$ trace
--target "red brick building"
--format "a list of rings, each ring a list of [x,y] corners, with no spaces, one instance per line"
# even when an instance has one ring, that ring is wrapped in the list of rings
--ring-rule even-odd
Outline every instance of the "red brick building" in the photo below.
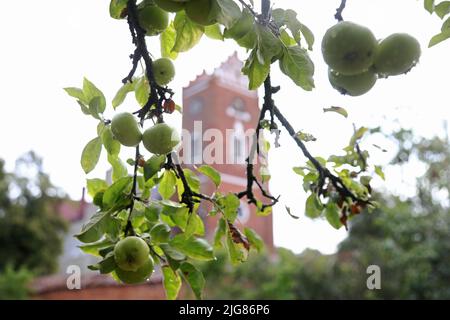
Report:
[[[190,133],[191,137],[182,142],[191,146],[190,164],[200,165],[204,163],[212,166],[221,173],[222,181],[219,191],[223,193],[244,191],[246,187],[246,160],[249,141],[245,137],[245,131],[255,128],[259,113],[257,92],[248,90],[247,78],[241,74],[242,63],[235,53],[210,75],[203,73],[183,89],[183,114],[182,127]],[[165,299],[160,275],[156,274],[148,284],[132,286],[119,285],[108,276],[104,276],[88,271],[85,266],[97,260],[81,252],[73,235],[96,209],[82,200],[77,207],[73,203],[61,205],[60,212],[73,223],[65,245],[65,252],[61,260],[61,274],[37,279],[34,284],[35,298],[42,299]],[[263,239],[269,249],[273,248],[273,233],[272,216],[257,218],[254,207],[248,205],[244,198],[241,202],[238,217],[238,227],[247,226],[253,228]],[[66,281],[68,276],[65,272],[67,266],[72,264],[82,265],[83,274],[81,284],[82,290],[67,290]],[[213,234],[216,224],[216,218],[206,217],[210,208],[206,203],[199,209],[205,220],[206,231],[209,237]],[[202,193],[211,194],[215,191],[214,185],[205,177],[201,177]],[[209,153],[212,135],[223,137],[223,141],[215,141],[218,148]],[[259,164],[255,164],[255,173],[259,172]],[[254,194],[260,197],[259,190],[254,189]],[[208,161],[207,157],[215,159],[214,163]]]
[[[198,166],[204,163],[212,166],[221,173],[222,181],[219,191],[223,193],[244,191],[247,183],[246,176],[246,159],[250,149],[254,131],[259,117],[259,108],[257,92],[248,90],[248,78],[241,74],[242,64],[235,53],[210,75],[203,73],[183,89],[183,119],[182,128],[189,132],[190,139],[183,139],[183,144],[190,144],[190,156],[183,155],[185,159],[189,158],[192,163]],[[262,237],[269,248],[273,248],[273,232],[272,217],[257,217],[254,206],[249,206],[243,198],[239,210],[238,223],[252,228]],[[215,187],[206,177],[202,182],[202,192],[210,194],[214,191]],[[205,221],[207,231],[213,233],[216,223],[216,219],[208,218]],[[262,198],[259,189],[255,188],[254,193],[258,198]],[[254,168],[255,174],[259,173],[260,164],[256,163]],[[204,215],[210,207],[205,203]],[[219,137],[222,141],[214,141]]]

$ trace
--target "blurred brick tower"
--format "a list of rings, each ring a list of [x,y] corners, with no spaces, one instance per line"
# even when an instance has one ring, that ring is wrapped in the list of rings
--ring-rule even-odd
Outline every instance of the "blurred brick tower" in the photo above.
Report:
[[[221,173],[222,181],[219,191],[223,193],[244,191],[246,187],[246,160],[251,141],[244,133],[255,128],[258,120],[260,109],[259,110],[257,91],[248,91],[248,79],[241,74],[242,64],[235,53],[209,76],[204,72],[183,89],[183,117],[182,128],[190,133],[190,139],[184,138],[183,145],[189,144],[191,152],[188,157],[194,165],[209,164]],[[248,205],[245,198],[241,202],[238,214],[238,225],[241,230],[243,225],[254,229],[263,239],[269,249],[273,249],[273,229],[272,216],[264,217],[256,217],[256,211],[253,205]],[[205,177],[201,177],[202,191],[209,195],[214,192],[215,186]],[[213,235],[217,218],[207,217],[205,221],[206,231],[209,236]],[[205,203],[200,209],[201,216],[205,217],[211,207]],[[255,185],[254,192],[257,199],[262,199],[260,191]],[[209,152],[213,144],[221,147],[221,151]],[[216,161],[212,163],[204,157],[211,153]],[[260,166],[257,162],[255,166],[255,175],[258,176]],[[217,134],[220,130],[223,141],[216,141]],[[185,153],[186,147],[182,147]]]

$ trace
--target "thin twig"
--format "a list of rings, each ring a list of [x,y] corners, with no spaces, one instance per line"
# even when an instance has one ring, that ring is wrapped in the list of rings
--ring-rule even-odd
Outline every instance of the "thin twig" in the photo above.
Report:
[[[254,10],[251,5],[247,4],[246,2],[242,0],[238,0],[242,5],[250,11],[252,15],[256,18],[258,17],[258,15]]]
[[[341,0],[341,4],[340,5],[336,10],[335,19],[339,22],[344,21],[342,14],[346,6],[346,0]]]

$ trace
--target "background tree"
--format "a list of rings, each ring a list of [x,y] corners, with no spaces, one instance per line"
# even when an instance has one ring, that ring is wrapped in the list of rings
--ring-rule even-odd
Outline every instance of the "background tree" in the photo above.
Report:
[[[33,277],[33,274],[25,268],[22,267],[17,270],[8,265],[7,267],[3,269],[0,273],[0,300],[21,300],[28,299],[31,292],[29,286]]]
[[[31,151],[17,160],[14,173],[5,172],[3,160],[0,163],[0,273],[9,265],[12,269],[25,268],[37,275],[48,274],[56,271],[58,266],[58,257],[62,251],[62,242],[64,233],[66,229],[66,224],[55,210],[57,203],[63,195],[61,191],[52,185],[47,174],[43,172],[42,159]]]
[[[449,190],[450,156],[450,146],[448,138],[433,137],[429,139],[416,137],[411,130],[401,130],[394,133],[391,138],[398,144],[398,151],[391,164],[398,167],[419,159],[424,169],[424,174],[417,179],[416,194],[408,198],[387,193],[376,193],[375,198],[381,205],[371,213],[360,214],[350,221],[349,235],[339,246],[338,252],[333,255],[323,255],[316,251],[306,250],[299,256],[285,249],[280,249],[272,256],[266,255],[252,256],[246,264],[233,268],[222,258],[217,261],[201,267],[206,277],[214,279],[206,288],[207,298],[232,299],[237,297],[244,299],[442,299],[450,298],[450,222]],[[366,270],[368,266],[374,264],[380,266],[382,274],[382,290],[368,290],[366,286],[367,275]]]

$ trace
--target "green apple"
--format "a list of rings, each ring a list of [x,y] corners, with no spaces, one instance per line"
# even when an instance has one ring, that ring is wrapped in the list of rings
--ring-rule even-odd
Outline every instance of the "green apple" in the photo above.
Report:
[[[322,51],[323,57],[328,66],[335,71],[345,75],[352,75],[359,74],[367,70],[372,66],[377,49],[378,43],[373,34],[368,28],[351,22],[344,21],[339,23],[328,29],[323,38],[322,43]]]
[[[174,147],[178,146],[180,139],[178,132],[173,128],[164,123],[160,123],[155,125],[144,131],[143,136],[143,143],[145,148],[150,152],[154,154],[167,154],[173,151]]]
[[[157,6],[153,5],[147,5],[142,8],[138,10],[138,17],[140,26],[145,30],[148,36],[152,36],[157,35],[164,31],[169,25],[169,18],[168,13]]]
[[[375,57],[374,68],[382,77],[393,76],[406,73],[412,69],[417,63],[421,55],[421,48],[419,42],[413,37],[408,34],[402,33],[397,33],[391,35],[382,41],[379,46],[379,49]]]
[[[170,0],[154,0],[157,6],[158,6],[162,9],[169,12],[177,12],[183,10],[185,6],[185,2],[181,2]]]
[[[116,268],[114,272],[118,279],[124,283],[129,284],[136,284],[145,282],[152,274],[154,270],[154,263],[152,258],[149,255],[146,260],[141,267],[134,271],[130,271],[124,270],[120,268]]]
[[[111,122],[111,130],[114,136],[122,145],[132,147],[137,146],[140,142],[142,138],[142,134],[138,124],[134,116],[130,113],[124,112],[126,113],[120,113],[114,116]]]
[[[194,22],[200,25],[205,26],[212,25],[217,22],[214,8],[213,4],[213,0],[192,0],[187,2],[185,8],[186,15]]]
[[[167,58],[161,58],[156,60],[155,60],[152,65],[153,69],[153,72],[156,83],[161,86],[167,85],[174,78],[175,74],[175,68],[171,60]]]
[[[121,240],[115,245],[114,250],[114,256],[117,266],[121,269],[125,271],[136,271],[146,263],[148,259],[149,253],[149,248],[146,242],[140,238],[135,236],[130,236]]]
[[[359,96],[364,94],[371,90],[377,81],[377,77],[375,73],[371,70],[355,75],[346,75],[340,74],[330,69],[328,74],[331,85],[342,94],[353,96]]]

